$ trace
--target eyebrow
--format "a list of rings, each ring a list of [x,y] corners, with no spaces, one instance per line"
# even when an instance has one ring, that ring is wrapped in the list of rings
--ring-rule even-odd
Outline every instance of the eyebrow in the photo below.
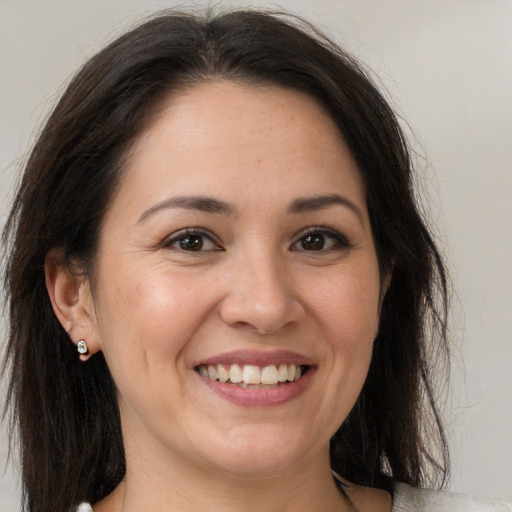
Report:
[[[232,215],[236,213],[236,209],[233,205],[217,199],[205,196],[177,196],[159,202],[143,212],[138,218],[137,223],[142,221],[160,211],[166,209],[179,208],[189,210],[195,210],[207,213],[221,214],[226,215]]]
[[[210,197],[197,195],[199,196],[177,196],[166,199],[152,206],[143,212],[137,220],[137,224],[151,216],[162,210],[178,208],[182,209],[199,211],[207,213],[226,215],[233,215],[237,214],[237,210],[235,206],[224,201]],[[364,224],[364,216],[360,208],[350,200],[342,196],[334,194],[297,198],[290,205],[289,212],[293,214],[298,214],[322,210],[337,205],[345,206],[354,212],[362,224]]]
[[[293,201],[290,207],[290,213],[301,213],[322,210],[335,205],[341,205],[348,208],[354,212],[362,224],[364,224],[364,216],[362,210],[353,202],[347,198],[336,194],[331,194],[327,195],[324,195],[300,198]]]

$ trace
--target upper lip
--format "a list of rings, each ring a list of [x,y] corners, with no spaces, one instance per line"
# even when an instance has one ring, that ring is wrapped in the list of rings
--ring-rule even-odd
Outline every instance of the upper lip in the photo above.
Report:
[[[292,351],[284,350],[263,351],[251,350],[237,350],[226,352],[194,362],[193,367],[201,365],[233,364],[244,365],[253,365],[262,367],[274,364],[294,364],[304,366],[312,366],[313,362],[310,358]]]

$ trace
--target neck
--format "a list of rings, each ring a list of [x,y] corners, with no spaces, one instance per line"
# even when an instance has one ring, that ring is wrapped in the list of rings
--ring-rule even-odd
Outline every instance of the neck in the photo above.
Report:
[[[239,475],[190,464],[155,465],[154,460],[143,462],[128,458],[126,477],[112,494],[95,507],[95,512],[133,512],[143,510],[147,512],[160,512],[164,510],[183,512],[202,510],[221,510],[227,512],[259,512],[263,509],[267,512],[289,512],[299,510],[345,512],[351,509],[338,490],[331,475],[327,456],[321,460],[298,464],[294,467],[265,476],[253,474]]]

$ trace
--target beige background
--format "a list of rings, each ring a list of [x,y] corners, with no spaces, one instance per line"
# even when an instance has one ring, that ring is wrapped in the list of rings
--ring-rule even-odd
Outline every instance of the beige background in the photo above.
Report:
[[[508,0],[310,0],[282,0],[279,4],[316,22],[373,68],[417,138],[416,148],[429,159],[422,183],[430,191],[429,208],[438,227],[439,239],[448,259],[457,293],[452,320],[454,364],[448,418],[454,465],[451,489],[512,500],[512,118],[512,2]],[[40,123],[76,67],[114,35],[143,15],[174,2],[143,0],[80,0],[0,0],[0,221],[3,225],[17,169]],[[19,493],[11,464],[3,472],[7,451],[6,434],[0,434],[0,512],[15,512]],[[224,6],[241,5],[235,1],[225,1]],[[0,322],[0,344],[5,330]],[[276,5],[254,1],[250,5]]]

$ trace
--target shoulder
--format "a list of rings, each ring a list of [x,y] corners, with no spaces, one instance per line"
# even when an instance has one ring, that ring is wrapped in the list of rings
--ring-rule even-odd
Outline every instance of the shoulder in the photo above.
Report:
[[[393,512],[450,512],[454,511],[469,512],[512,512],[512,503],[480,499],[466,495],[435,490],[414,488],[405,484],[398,483],[394,485],[393,500]]]

